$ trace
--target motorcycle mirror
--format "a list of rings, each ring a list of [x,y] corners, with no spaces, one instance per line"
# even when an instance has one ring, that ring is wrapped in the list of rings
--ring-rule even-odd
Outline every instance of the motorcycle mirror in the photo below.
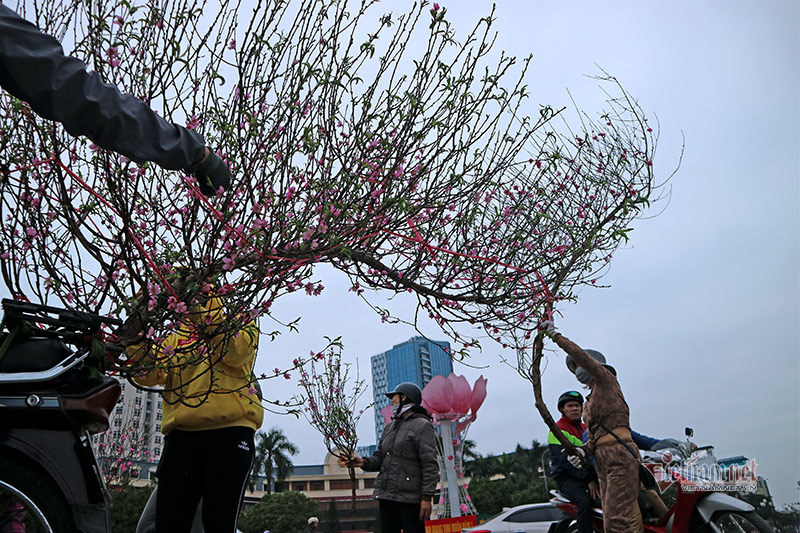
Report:
[[[693,429],[689,427],[686,427],[685,430],[685,434],[687,438],[691,438],[693,435]]]

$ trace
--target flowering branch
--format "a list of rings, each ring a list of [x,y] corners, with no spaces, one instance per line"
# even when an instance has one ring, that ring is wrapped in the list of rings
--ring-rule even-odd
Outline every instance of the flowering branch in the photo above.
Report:
[[[306,370],[301,371],[299,386],[304,390],[297,402],[304,404],[303,414],[312,426],[323,435],[325,446],[332,455],[343,458],[349,458],[355,455],[358,439],[356,430],[361,417],[369,406],[359,409],[357,405],[366,388],[366,382],[358,377],[358,368],[352,382],[350,374],[350,364],[341,362],[342,345],[339,338],[329,341],[329,345],[311,359]],[[348,470],[352,485],[352,504],[355,511],[356,491],[356,479],[354,467],[350,466]]]
[[[32,0],[42,29],[73,36],[74,52],[102,75],[172,118],[200,131],[235,173],[231,189],[209,200],[199,192],[193,179],[108,153],[29,112],[25,104],[5,95],[0,100],[0,159],[9,163],[0,204],[0,267],[5,284],[15,295],[128,318],[118,337],[123,344],[142,342],[155,354],[158,343],[182,327],[198,328],[187,310],[208,300],[211,288],[224,299],[224,320],[214,335],[235,336],[244,322],[272,316],[272,303],[290,292],[318,296],[325,286],[313,277],[313,266],[326,262],[350,276],[352,288],[388,320],[416,321],[427,314],[455,341],[455,356],[464,355],[485,337],[526,353],[539,324],[563,301],[575,301],[579,287],[597,285],[617,248],[628,239],[631,222],[661,197],[652,166],[657,136],[640,107],[612,76],[601,76],[609,92],[608,108],[594,116],[579,111],[570,123],[564,107],[541,106],[537,117],[524,116],[528,58],[490,55],[495,36],[493,13],[479,20],[472,30],[457,36],[444,7],[421,2],[398,14],[374,14],[375,2],[274,2],[253,11],[248,19],[239,1],[179,0],[158,3],[99,0],[64,5],[59,0]],[[417,308],[408,316],[393,317],[370,302],[376,290],[383,295],[410,292],[417,296]],[[424,50],[413,56],[411,41],[428,43]],[[122,364],[117,370],[129,375],[142,370]]]

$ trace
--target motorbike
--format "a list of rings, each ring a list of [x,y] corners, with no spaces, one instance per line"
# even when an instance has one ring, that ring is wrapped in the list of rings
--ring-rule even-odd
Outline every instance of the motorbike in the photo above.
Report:
[[[658,492],[675,482],[677,486],[677,496],[673,505],[660,517],[654,510],[644,492],[640,491],[639,505],[642,512],[645,533],[695,533],[703,532],[726,533],[732,532],[743,533],[753,532],[772,533],[772,529],[764,519],[757,515],[753,506],[719,490],[725,485],[720,476],[720,469],[711,446],[698,447],[687,439],[693,437],[693,429],[686,428],[687,441],[683,442],[673,439],[665,439],[646,452],[642,452],[642,460],[645,467],[643,477],[649,474],[650,478],[641,480],[644,488]],[[551,490],[551,503],[568,517],[552,526],[553,533],[573,533],[577,531],[577,506],[557,490]],[[593,508],[593,531],[604,532],[602,507]]]
[[[117,379],[105,376],[105,363],[111,355],[120,350],[103,342],[102,325],[118,326],[122,321],[90,313],[13,300],[3,299],[2,304],[4,314],[0,336],[0,526],[16,525],[15,530],[53,532],[58,533],[80,531],[91,533],[110,532],[107,512],[108,492],[89,437],[108,429],[110,415],[121,394],[121,387]]]

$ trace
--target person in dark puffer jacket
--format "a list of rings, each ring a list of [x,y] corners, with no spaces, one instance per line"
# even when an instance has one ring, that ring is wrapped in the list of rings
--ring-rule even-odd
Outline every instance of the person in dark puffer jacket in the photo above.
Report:
[[[377,449],[371,457],[364,458],[357,456],[339,459],[340,466],[355,466],[367,471],[380,471],[375,483],[373,497],[379,500],[380,523],[382,533],[425,533],[424,521],[430,518],[433,498],[439,478],[439,470],[435,432],[428,412],[421,406],[422,396],[420,389],[414,383],[402,383],[385,395],[392,399],[393,420],[386,426]]]

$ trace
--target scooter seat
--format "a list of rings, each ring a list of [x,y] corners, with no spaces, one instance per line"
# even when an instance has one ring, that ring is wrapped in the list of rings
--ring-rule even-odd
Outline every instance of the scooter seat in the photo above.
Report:
[[[50,369],[68,357],[72,352],[65,343],[57,339],[38,337],[31,337],[14,342],[0,360],[0,373],[38,372]],[[0,344],[5,339],[1,338]]]

